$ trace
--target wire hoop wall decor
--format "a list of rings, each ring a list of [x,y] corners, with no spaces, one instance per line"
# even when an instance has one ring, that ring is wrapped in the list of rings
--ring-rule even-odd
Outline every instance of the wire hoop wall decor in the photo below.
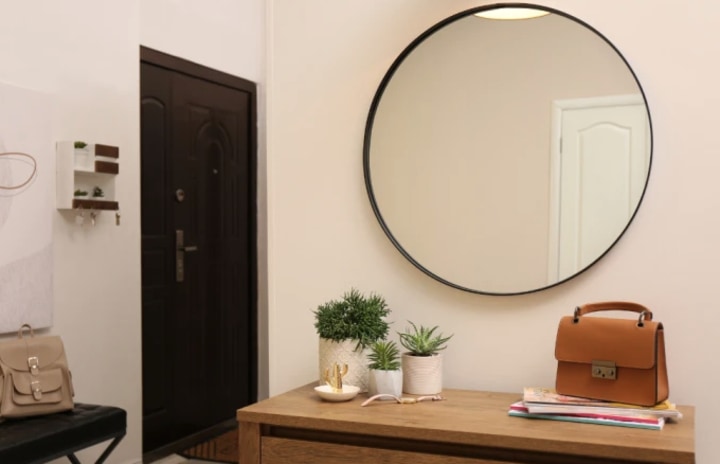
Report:
[[[0,190],[17,190],[22,188],[29,184],[35,177],[37,170],[37,162],[35,158],[31,155],[26,153],[20,152],[1,152],[0,157],[20,157],[27,158],[30,162],[32,166],[32,171],[26,180],[16,185],[0,185]]]

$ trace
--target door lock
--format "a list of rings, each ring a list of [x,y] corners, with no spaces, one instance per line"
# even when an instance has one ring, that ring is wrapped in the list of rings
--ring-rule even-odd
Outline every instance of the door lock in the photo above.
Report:
[[[193,252],[198,250],[198,247],[194,245],[190,246],[185,246],[184,241],[184,231],[179,228],[176,232],[176,282],[184,282],[184,270],[185,252]]]

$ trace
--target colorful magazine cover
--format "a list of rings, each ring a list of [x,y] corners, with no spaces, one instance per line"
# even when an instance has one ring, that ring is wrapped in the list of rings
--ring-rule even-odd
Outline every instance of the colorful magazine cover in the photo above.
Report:
[[[677,421],[681,419],[682,415],[671,402],[667,400],[652,407],[645,407],[636,405],[596,400],[559,394],[554,389],[537,387],[525,387],[523,394],[523,403],[530,413],[539,414],[603,414],[608,415],[613,414],[638,417],[647,416],[660,417]]]
[[[515,417],[520,417],[532,419],[540,419],[601,425],[660,430],[664,427],[665,418],[647,416],[631,417],[614,414],[604,415],[606,414],[540,414],[530,412],[523,402],[519,401],[511,405],[508,411],[508,415]]]

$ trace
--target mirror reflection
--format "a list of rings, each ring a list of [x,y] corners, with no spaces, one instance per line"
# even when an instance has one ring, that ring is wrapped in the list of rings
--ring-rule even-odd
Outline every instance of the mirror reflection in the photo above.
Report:
[[[484,7],[457,14],[428,30],[401,54],[385,77],[372,104],[365,137],[364,166],[369,196],[381,225],[397,248],[416,266],[437,280],[467,291],[499,295],[526,293],[557,285],[588,268],[607,252],[625,231],[641,202],[650,169],[652,144],[649,115],[642,90],[624,58],[603,36],[578,20],[553,9],[535,7],[549,14],[530,19],[514,20],[488,19],[475,15],[488,9]]]

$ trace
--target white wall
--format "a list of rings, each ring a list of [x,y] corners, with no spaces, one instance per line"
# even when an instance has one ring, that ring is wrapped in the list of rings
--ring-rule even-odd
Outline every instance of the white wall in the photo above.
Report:
[[[120,146],[120,173],[117,179],[116,195],[122,211],[122,225],[116,228],[113,212],[101,213],[96,226],[82,229],[74,223],[72,214],[54,213],[54,272],[55,304],[53,333],[62,335],[75,384],[76,401],[120,406],[128,410],[129,434],[117,451],[117,458],[138,457],[140,446],[140,313],[138,152],[139,135],[138,112],[138,22],[137,2],[97,2],[90,0],[75,0],[66,2],[2,2],[4,26],[0,31],[0,80],[6,83],[47,93],[53,97],[53,136],[55,140],[83,140]]]
[[[269,250],[270,392],[275,394],[315,379],[318,341],[313,326],[312,310],[320,303],[339,296],[351,286],[384,294],[393,310],[394,330],[403,329],[407,318],[423,324],[439,324],[444,332],[456,334],[446,354],[446,386],[519,392],[524,385],[553,385],[555,368],[553,349],[557,321],[580,303],[611,299],[625,299],[646,303],[666,326],[672,401],[696,405],[698,463],[720,462],[720,450],[711,443],[718,430],[715,419],[720,413],[714,387],[719,381],[717,354],[720,348],[715,328],[720,321],[715,295],[720,231],[720,184],[716,180],[720,159],[717,155],[718,99],[720,34],[714,26],[720,17],[720,6],[708,0],[693,2],[693,9],[678,1],[637,0],[633,2],[546,0],[538,2],[567,11],[598,29],[617,46],[632,65],[647,95],[653,120],[655,150],[649,188],[637,218],[619,244],[592,269],[572,281],[541,293],[510,297],[493,297],[460,292],[431,280],[404,260],[383,234],[372,213],[364,187],[361,161],[364,123],[373,93],[391,62],[413,38],[444,17],[484,2],[461,0],[344,0],[273,0],[270,20],[268,152]]]
[[[128,434],[110,458],[109,463],[139,462],[141,455],[141,389],[139,123],[139,45],[144,45],[255,81],[262,81],[264,73],[265,8],[263,0],[242,1],[187,2],[172,0],[147,2],[136,0],[117,2],[89,0],[14,2],[2,0],[3,26],[0,31],[0,82],[50,94],[53,98],[53,137],[57,140],[82,140],[120,146],[120,173],[117,178],[117,193],[122,215],[122,225],[116,228],[113,213],[102,213],[96,227],[81,229],[75,225],[71,213],[54,213],[55,293],[54,325],[49,333],[60,334],[64,341],[75,385],[76,401],[120,406],[128,411]],[[94,461],[102,448],[97,447],[79,454],[81,461]],[[264,126],[261,126],[261,149],[264,153]]]

